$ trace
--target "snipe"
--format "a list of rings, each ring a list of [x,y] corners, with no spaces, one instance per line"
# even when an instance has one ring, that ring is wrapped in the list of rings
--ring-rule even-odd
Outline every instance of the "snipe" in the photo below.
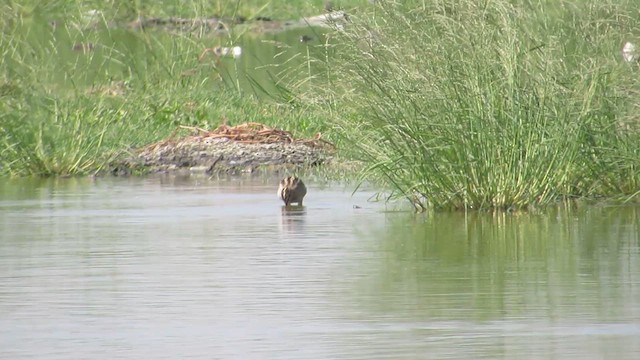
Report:
[[[303,182],[298,177],[290,176],[280,181],[279,187],[277,192],[279,198],[284,201],[286,207],[293,203],[296,203],[302,207],[303,199],[307,192],[307,190]]]

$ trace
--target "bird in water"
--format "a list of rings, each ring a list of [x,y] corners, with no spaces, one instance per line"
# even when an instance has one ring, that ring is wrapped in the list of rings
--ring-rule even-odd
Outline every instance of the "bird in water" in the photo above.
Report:
[[[297,177],[293,176],[289,176],[280,181],[278,190],[277,194],[280,199],[284,201],[286,207],[293,203],[297,203],[301,207],[303,203],[303,199],[307,192],[307,190],[302,180]]]

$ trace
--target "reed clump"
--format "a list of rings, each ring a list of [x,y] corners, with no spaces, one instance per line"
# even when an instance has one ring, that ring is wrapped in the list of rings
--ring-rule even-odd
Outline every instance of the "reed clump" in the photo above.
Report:
[[[401,4],[381,1],[370,16],[354,17],[352,27],[344,33],[339,51],[342,65],[338,71],[342,89],[335,104],[341,110],[335,125],[347,142],[354,145],[354,154],[369,165],[362,178],[380,180],[389,185],[395,197],[407,197],[417,208],[472,209],[523,209],[548,205],[563,199],[579,197],[634,199],[640,189],[640,139],[634,107],[637,103],[640,74],[638,65],[625,63],[619,55],[620,34],[633,34],[632,7],[595,1],[577,2],[570,7],[553,3],[494,1],[447,1],[434,0]]]

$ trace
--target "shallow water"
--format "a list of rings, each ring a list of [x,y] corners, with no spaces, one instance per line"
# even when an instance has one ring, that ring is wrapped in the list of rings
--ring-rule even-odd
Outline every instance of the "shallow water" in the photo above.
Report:
[[[361,359],[467,358],[508,359],[635,359],[640,357],[640,213],[637,208],[593,207],[569,211],[556,209],[544,215],[432,214],[421,216],[387,210],[383,204],[367,202],[373,193],[364,190],[352,196],[349,187],[308,182],[309,193],[303,209],[283,210],[275,195],[277,179],[242,179],[210,180],[203,178],[156,177],[117,179],[0,180],[0,357],[10,359],[126,358]]]

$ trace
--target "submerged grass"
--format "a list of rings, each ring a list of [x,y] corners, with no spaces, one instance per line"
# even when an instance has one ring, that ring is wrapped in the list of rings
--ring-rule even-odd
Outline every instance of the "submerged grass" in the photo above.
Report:
[[[542,5],[538,2],[514,3],[502,0],[449,2],[435,0],[409,4],[382,2],[371,15],[354,19],[354,26],[344,34],[340,51],[344,66],[340,68],[342,89],[335,104],[341,111],[336,127],[348,143],[354,144],[355,154],[369,164],[363,178],[381,180],[395,192],[391,196],[407,197],[419,210],[428,207],[451,209],[519,209],[542,206],[573,197],[620,197],[631,199],[637,195],[640,176],[640,138],[634,109],[639,81],[636,66],[624,63],[619,56],[620,35],[640,30],[631,19],[635,8],[630,4],[583,2]]]

